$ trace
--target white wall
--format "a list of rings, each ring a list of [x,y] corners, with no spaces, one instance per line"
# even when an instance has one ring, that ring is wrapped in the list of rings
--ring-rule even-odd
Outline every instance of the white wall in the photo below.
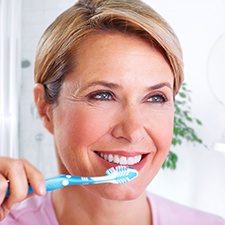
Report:
[[[19,87],[20,79],[20,55],[21,51],[20,46],[21,19],[21,0],[0,0],[0,155],[15,157],[19,156],[18,155],[18,142],[19,144],[18,135],[18,112],[20,85]]]
[[[176,171],[161,171],[149,187],[148,189],[168,198],[187,205],[223,216],[225,218],[225,157],[223,157],[211,149],[212,143],[220,138],[225,128],[225,109],[216,99],[211,92],[207,79],[207,61],[211,48],[217,40],[225,31],[225,0],[193,0],[189,1],[171,0],[144,0],[149,4],[166,18],[176,32],[180,40],[183,47],[185,64],[185,79],[189,87],[192,91],[192,110],[194,115],[202,120],[204,127],[195,127],[200,136],[209,147],[209,151],[200,145],[193,146],[188,143],[178,149],[174,149],[178,155],[179,159]],[[28,158],[40,168],[47,177],[55,173],[55,162],[52,138],[43,128],[35,113],[32,102],[33,63],[36,45],[41,34],[48,24],[62,11],[74,3],[72,0],[63,1],[53,0],[23,0],[22,56],[24,60],[30,60],[31,66],[22,69],[22,74],[23,82],[21,98],[20,113],[21,122],[20,127],[20,144],[21,156]],[[225,76],[221,78],[221,83],[225,83]]]
[[[30,65],[25,66],[22,70],[22,80],[23,80],[21,89],[20,110],[20,156],[28,159],[40,169],[47,177],[56,174],[56,162],[54,152],[52,137],[43,127],[34,107],[33,100],[33,81],[34,59],[37,44],[43,32],[47,27],[55,18],[58,14],[73,4],[75,2],[71,0],[64,1],[52,0],[22,0],[22,61]]]

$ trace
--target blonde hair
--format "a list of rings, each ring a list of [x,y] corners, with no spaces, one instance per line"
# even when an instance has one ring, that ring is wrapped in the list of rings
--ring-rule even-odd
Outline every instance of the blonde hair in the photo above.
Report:
[[[138,0],[79,0],[76,4],[61,14],[47,29],[44,33],[39,43],[36,57],[35,70],[35,82],[44,84],[45,90],[45,99],[50,103],[56,103],[64,77],[74,69],[76,65],[76,51],[79,47],[79,44],[88,36],[97,31],[107,32],[112,30],[128,34],[132,33],[142,38],[148,39],[151,45],[155,46],[164,56],[171,67],[174,77],[174,93],[177,93],[183,81],[183,63],[181,46],[177,37],[171,28],[165,20],[149,6]]]

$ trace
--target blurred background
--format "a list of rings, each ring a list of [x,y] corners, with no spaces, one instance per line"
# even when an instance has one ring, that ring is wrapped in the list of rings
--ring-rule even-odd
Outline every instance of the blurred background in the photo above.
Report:
[[[225,0],[192,0],[188,1],[172,0],[144,0],[165,18],[174,29],[179,38],[183,48],[185,67],[185,81],[191,91],[191,106],[192,114],[203,122],[203,126],[192,125],[198,135],[207,146],[185,142],[177,147],[171,147],[178,157],[176,170],[163,169],[149,186],[148,190],[180,203],[225,217],[225,91]],[[52,136],[44,129],[34,107],[32,90],[34,84],[33,80],[34,60],[37,43],[44,30],[60,13],[76,2],[71,0],[0,0],[0,155],[26,158],[39,168],[47,177],[57,173]]]

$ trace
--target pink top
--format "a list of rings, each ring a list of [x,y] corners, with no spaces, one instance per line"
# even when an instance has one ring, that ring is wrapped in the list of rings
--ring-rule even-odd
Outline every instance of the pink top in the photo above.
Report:
[[[153,225],[216,225],[225,225],[225,220],[217,216],[189,208],[165,199],[149,192],[148,195],[152,211]],[[18,209],[10,213],[0,224],[3,225],[38,225],[42,224],[47,225],[59,225],[56,218],[51,199],[51,194],[49,191],[46,196],[42,197],[35,196],[22,202]]]

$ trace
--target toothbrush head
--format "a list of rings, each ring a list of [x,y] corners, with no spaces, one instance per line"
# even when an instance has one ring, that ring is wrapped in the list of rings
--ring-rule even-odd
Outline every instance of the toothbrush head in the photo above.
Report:
[[[112,178],[111,183],[120,184],[122,184],[130,181],[134,179],[138,176],[138,171],[131,167],[122,166],[119,166],[110,168],[106,171],[106,175],[111,176],[115,179],[113,179]]]

